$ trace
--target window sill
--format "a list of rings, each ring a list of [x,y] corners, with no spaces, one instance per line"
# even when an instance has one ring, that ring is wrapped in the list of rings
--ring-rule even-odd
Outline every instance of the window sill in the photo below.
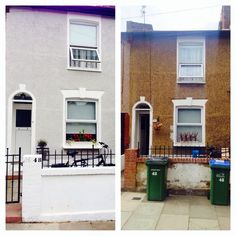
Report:
[[[68,145],[70,144],[63,144],[63,149],[91,149],[93,148],[93,144],[90,142],[85,142],[81,143],[75,144]],[[94,144],[94,149],[100,149],[102,148],[100,144]]]
[[[81,68],[67,67],[67,70],[77,71],[92,72],[97,72],[101,73],[103,71],[100,69],[90,69],[88,68],[84,69],[86,68]]]
[[[204,143],[196,142],[175,142],[174,145],[176,147],[205,147],[205,144]]]
[[[194,81],[178,81],[177,79],[177,84],[203,84],[203,85],[207,83],[204,81],[200,82]]]

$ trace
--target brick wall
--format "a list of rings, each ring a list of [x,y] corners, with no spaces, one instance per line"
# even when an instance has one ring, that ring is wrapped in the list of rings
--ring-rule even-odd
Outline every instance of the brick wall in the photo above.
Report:
[[[210,176],[210,169],[208,164],[210,159],[208,158],[197,158],[187,157],[185,158],[169,158],[168,163],[168,168],[167,185],[170,191],[176,193],[180,192],[183,193],[190,190],[197,194],[205,194],[209,190]],[[146,159],[145,157],[139,157],[138,149],[127,149],[125,152],[125,159],[124,182],[124,190],[131,191],[146,191],[146,180],[147,176],[145,163]]]
[[[153,130],[152,136],[153,146],[157,146],[161,145],[172,146],[171,135],[173,123],[173,106],[172,99],[184,99],[189,96],[195,99],[207,99],[206,110],[206,143],[213,145],[223,145],[230,142],[230,40],[228,36],[220,35],[216,36],[206,35],[205,39],[206,47],[206,68],[206,84],[176,84],[176,51],[176,36],[165,36],[157,38],[147,36],[151,34],[143,34],[143,36],[136,36],[122,39],[122,101],[121,106],[122,112],[128,112],[130,116],[130,120],[132,120],[132,108],[135,103],[140,100],[140,96],[144,96],[146,100],[153,106],[153,118],[159,117],[160,121],[163,125],[159,131]],[[130,122],[130,132],[131,130],[132,122]]]

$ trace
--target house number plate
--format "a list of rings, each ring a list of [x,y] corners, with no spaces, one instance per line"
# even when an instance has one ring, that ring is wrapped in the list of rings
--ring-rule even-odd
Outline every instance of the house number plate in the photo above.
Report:
[[[225,182],[225,177],[224,173],[218,173],[220,174],[216,174],[216,178],[217,178],[219,182]]]
[[[152,176],[157,176],[158,174],[159,171],[160,173],[160,169],[154,169],[156,170],[152,170],[151,169],[152,173],[151,172]]]

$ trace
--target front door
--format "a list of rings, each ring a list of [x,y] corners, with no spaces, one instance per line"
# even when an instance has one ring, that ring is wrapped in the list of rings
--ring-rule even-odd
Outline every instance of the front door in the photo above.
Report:
[[[17,152],[19,148],[20,146],[21,148],[23,156],[25,154],[30,154],[31,152],[31,104],[15,104],[15,152]]]
[[[139,123],[140,129],[139,135],[140,149],[140,154],[143,155],[148,155],[149,153],[149,133],[150,119],[150,115],[148,114],[140,114],[139,120],[140,124]]]

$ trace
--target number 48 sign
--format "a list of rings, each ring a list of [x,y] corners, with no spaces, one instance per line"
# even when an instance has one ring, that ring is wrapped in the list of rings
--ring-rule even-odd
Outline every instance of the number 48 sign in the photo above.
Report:
[[[216,176],[219,182],[225,182],[225,177],[224,173],[218,173]]]

